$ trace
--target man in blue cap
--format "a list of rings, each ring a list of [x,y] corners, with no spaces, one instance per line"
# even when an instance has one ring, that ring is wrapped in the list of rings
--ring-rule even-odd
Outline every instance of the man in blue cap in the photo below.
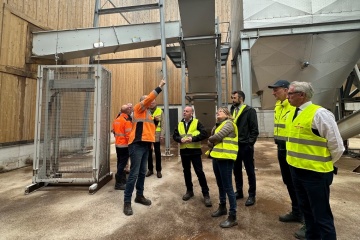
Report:
[[[289,166],[286,160],[286,140],[287,134],[286,125],[286,119],[290,111],[295,108],[288,103],[287,95],[290,83],[286,80],[278,80],[272,85],[267,86],[272,90],[272,94],[275,98],[277,100],[275,105],[274,114],[274,140],[277,147],[277,155],[280,167],[282,178],[284,183],[287,187],[288,192],[291,200],[292,210],[288,213],[284,215],[279,216],[279,221],[284,222],[298,222],[302,223],[302,214],[301,214],[296,194],[291,175]],[[295,233],[300,239],[305,238],[305,227],[303,227]]]

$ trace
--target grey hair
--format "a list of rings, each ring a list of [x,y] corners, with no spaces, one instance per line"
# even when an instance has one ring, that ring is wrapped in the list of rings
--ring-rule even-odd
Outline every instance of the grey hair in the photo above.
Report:
[[[194,109],[193,106],[189,105],[186,105],[185,108],[188,107],[190,107],[192,109],[192,113],[194,113]]]
[[[300,92],[304,92],[307,100],[311,100],[314,94],[314,90],[311,84],[312,83],[307,82],[303,82],[295,81],[291,83],[290,86],[293,86],[294,90],[295,91]]]

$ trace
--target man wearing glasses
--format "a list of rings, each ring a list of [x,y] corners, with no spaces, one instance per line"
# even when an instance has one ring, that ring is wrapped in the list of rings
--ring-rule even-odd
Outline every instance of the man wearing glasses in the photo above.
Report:
[[[303,213],[306,227],[306,239],[321,239],[332,240],[336,239],[336,231],[334,225],[334,221],[329,201],[330,193],[330,186],[333,180],[333,174],[337,172],[332,163],[340,158],[344,150],[343,141],[341,137],[333,114],[329,111],[311,102],[314,91],[310,83],[306,82],[292,82],[289,87],[288,94],[288,100],[290,104],[297,108],[292,110],[286,120],[286,124],[288,135],[288,140],[286,144],[287,154],[287,161],[290,166],[290,169],[301,212]]]

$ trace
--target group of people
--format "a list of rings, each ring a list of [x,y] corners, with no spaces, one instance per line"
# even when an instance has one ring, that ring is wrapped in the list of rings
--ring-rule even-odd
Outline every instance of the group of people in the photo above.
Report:
[[[314,91],[310,83],[304,82],[289,82],[285,80],[280,80],[270,86],[277,101],[275,106],[274,121],[274,139],[278,149],[277,154],[283,181],[287,188],[291,202],[291,211],[284,215],[279,216],[279,222],[299,222],[304,224],[294,236],[301,239],[336,239],[336,233],[332,214],[329,202],[330,188],[336,169],[332,163],[340,158],[344,150],[343,142],[341,137],[333,113],[311,102]],[[254,160],[254,145],[259,135],[257,117],[255,109],[245,104],[245,94],[241,91],[233,91],[231,96],[233,104],[230,109],[223,107],[217,109],[216,116],[217,121],[209,137],[205,128],[198,119],[194,118],[194,109],[190,106],[186,106],[183,110],[183,118],[178,124],[173,133],[173,139],[180,144],[180,153],[186,189],[182,199],[186,202],[194,196],[191,172],[191,164],[199,181],[206,208],[212,206],[207,182],[202,163],[201,141],[208,139],[207,144],[209,149],[205,154],[211,159],[214,173],[219,193],[219,205],[216,211],[212,213],[212,217],[228,216],[226,220],[219,223],[221,227],[228,228],[238,224],[236,219],[237,199],[244,198],[242,169],[244,164],[248,179],[248,196],[244,206],[253,206],[256,201],[256,180]],[[149,150],[154,142],[155,155],[161,145],[157,143],[165,136],[159,127],[164,125],[162,114],[154,113],[155,99],[161,91],[166,81],[162,80],[157,88],[148,95],[142,96],[139,103],[135,105],[132,122],[132,127],[125,131],[128,136],[128,151],[131,161],[130,173],[125,185],[124,202],[124,215],[132,215],[131,200],[132,192],[136,186],[136,195],[135,202],[146,205],[151,205],[151,201],[143,196],[145,176],[153,175],[152,159],[147,172]],[[157,158],[156,163],[157,176],[161,178],[161,162]],[[122,183],[124,176],[119,169],[115,181]],[[124,115],[123,119],[128,125],[129,118]],[[232,175],[235,179],[235,192],[233,186]],[[226,206],[226,198],[229,202],[229,212]],[[120,170],[124,165],[122,160],[120,165]]]
[[[199,120],[193,117],[194,109],[190,106],[186,106],[183,112],[183,118],[179,123],[173,134],[173,139],[180,144],[180,153],[185,180],[186,190],[183,200],[186,201],[194,196],[191,174],[191,164],[192,164],[200,185],[204,199],[204,203],[206,207],[211,207],[212,203],[210,199],[209,190],[203,168],[201,156],[201,141],[208,138],[208,145],[210,150],[205,154],[212,159],[213,169],[218,187],[219,193],[219,207],[212,215],[212,217],[219,217],[223,215],[228,215],[227,219],[221,222],[220,227],[227,228],[237,225],[236,212],[237,205],[236,200],[244,197],[243,188],[242,163],[244,164],[248,178],[249,189],[248,190],[248,197],[244,206],[251,206],[255,204],[256,198],[256,181],[254,161],[254,145],[259,135],[257,117],[255,109],[244,104],[245,94],[241,91],[233,91],[232,96],[233,104],[230,111],[226,108],[219,108],[216,114],[217,122],[212,130],[209,138],[206,130]],[[235,178],[236,192],[234,192],[232,181],[232,173]],[[226,195],[229,200],[229,215],[226,206]]]

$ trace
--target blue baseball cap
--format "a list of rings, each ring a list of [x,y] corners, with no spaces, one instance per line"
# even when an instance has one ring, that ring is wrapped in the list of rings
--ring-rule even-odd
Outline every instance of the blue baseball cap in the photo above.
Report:
[[[290,83],[286,80],[277,80],[279,81],[275,82],[275,84],[267,86],[269,87],[267,88],[276,88],[278,87],[289,88]]]

